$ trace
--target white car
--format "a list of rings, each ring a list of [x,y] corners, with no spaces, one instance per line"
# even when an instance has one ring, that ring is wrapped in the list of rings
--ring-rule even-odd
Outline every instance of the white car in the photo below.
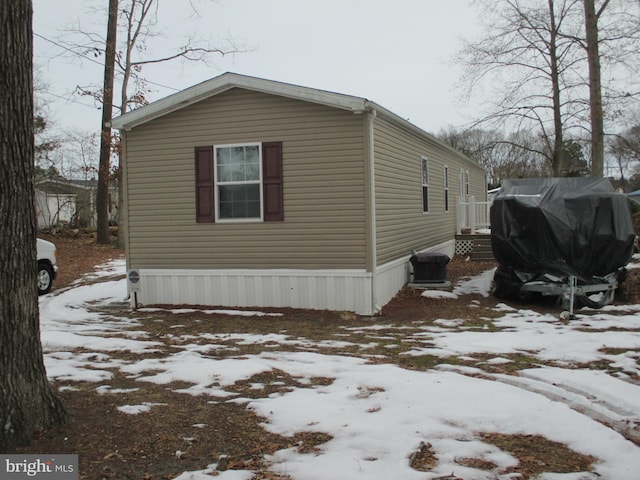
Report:
[[[41,295],[48,293],[52,286],[53,280],[57,277],[58,268],[56,258],[56,246],[51,242],[38,238],[37,241],[37,251],[38,273],[37,282],[38,290],[38,294]]]

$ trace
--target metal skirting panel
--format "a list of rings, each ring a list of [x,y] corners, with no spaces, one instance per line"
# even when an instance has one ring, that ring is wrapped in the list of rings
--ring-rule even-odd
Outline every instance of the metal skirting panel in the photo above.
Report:
[[[140,281],[136,299],[139,305],[197,305],[239,307],[284,307],[333,310],[338,311],[352,311],[365,315],[372,315],[371,282],[371,274],[363,270],[206,270],[139,269]]]
[[[377,269],[376,282],[375,286],[376,292],[376,309],[379,310],[390,301],[409,280],[410,270],[409,256],[386,264]]]
[[[135,295],[131,295],[131,301],[141,305],[200,305],[205,306],[297,308],[355,312],[361,315],[373,315],[392,299],[410,278],[410,254],[377,268],[375,281],[369,272],[355,269],[335,270],[297,270],[293,269],[257,270],[234,269],[230,270],[146,269],[135,270],[140,278],[135,285]],[[436,251],[453,255],[453,240],[424,250]],[[375,309],[372,293],[375,287]]]

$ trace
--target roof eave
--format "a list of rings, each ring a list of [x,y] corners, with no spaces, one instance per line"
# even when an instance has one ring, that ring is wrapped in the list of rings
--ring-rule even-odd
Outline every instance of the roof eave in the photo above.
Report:
[[[341,94],[274,81],[230,73],[226,73],[219,76],[169,96],[133,111],[120,116],[112,120],[111,124],[114,129],[128,130],[142,124],[234,88],[241,88],[316,103],[357,113],[363,113],[368,100],[363,98]]]
[[[484,168],[480,164],[461,152],[441,140],[434,135],[424,130],[398,115],[376,103],[371,101],[367,102],[367,109],[375,109],[381,116],[397,126],[428,140],[436,146],[454,155],[464,162],[469,163],[475,167],[479,167]]]

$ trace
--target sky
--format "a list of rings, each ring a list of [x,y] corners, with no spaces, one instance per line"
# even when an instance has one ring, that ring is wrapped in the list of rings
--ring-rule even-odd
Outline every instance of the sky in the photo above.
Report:
[[[460,45],[460,38],[475,32],[477,16],[467,0],[317,0],[160,0],[157,30],[159,35],[149,43],[148,52],[150,56],[162,55],[184,42],[184,38],[195,33],[201,38],[222,46],[229,37],[245,52],[212,58],[210,64],[171,62],[146,68],[144,72],[152,90],[148,98],[155,100],[214,77],[227,71],[367,98],[383,106],[429,132],[436,133],[448,125],[462,125],[470,120],[472,113],[460,100],[456,86],[460,80],[460,69],[450,62]],[[47,101],[51,122],[57,130],[91,131],[100,129],[100,111],[90,98],[73,95],[76,86],[99,85],[104,75],[100,60],[89,53],[85,61],[70,57],[60,44],[70,38],[68,32],[79,24],[85,32],[103,36],[107,26],[104,12],[95,8],[106,8],[107,1],[87,0],[34,0],[34,59],[38,70],[37,75],[46,85],[42,97]],[[190,3],[198,9],[198,19],[191,14]]]
[[[591,472],[541,474],[539,480],[630,480],[640,471],[640,448],[618,432],[637,432],[640,424],[640,386],[632,380],[640,374],[640,305],[611,305],[600,310],[581,309],[573,320],[558,321],[557,315],[501,303],[484,308],[469,293],[487,296],[494,269],[457,282],[450,294],[469,302],[468,309],[481,319],[483,308],[493,328],[466,327],[465,318],[441,319],[433,322],[396,325],[389,319],[365,318],[322,342],[278,332],[259,334],[244,331],[216,333],[214,324],[221,316],[239,313],[227,310],[203,310],[197,314],[211,316],[202,332],[183,324],[185,310],[140,309],[153,322],[172,322],[171,348],[158,341],[136,320],[109,305],[123,300],[126,292],[125,260],[116,260],[98,267],[95,273],[71,286],[40,297],[41,333],[48,375],[62,389],[74,391],[76,381],[95,385],[96,394],[109,395],[116,406],[113,416],[148,415],[156,409],[171,409],[171,404],[138,400],[147,386],[177,384],[179,394],[211,396],[210,406],[232,401],[264,417],[262,427],[284,437],[315,430],[333,437],[312,453],[302,453],[293,447],[265,456],[262,468],[296,479],[386,480],[392,478],[424,480],[454,476],[468,480],[508,480],[514,476],[503,471],[518,464],[512,454],[480,439],[479,432],[541,436],[596,459]],[[391,349],[414,345],[403,354],[475,361],[475,367],[443,363],[425,371],[405,369],[386,361],[367,362],[367,349],[379,343]],[[229,388],[236,383],[276,368],[299,382],[278,394],[247,398]],[[219,470],[214,462],[201,470],[181,472],[177,480],[209,480],[212,475],[221,480],[250,480],[256,472],[248,470]],[[409,456],[428,443],[439,461],[430,473],[410,469]],[[506,375],[490,367],[509,364],[518,353],[540,361],[538,368],[529,368]],[[137,403],[131,403],[127,389],[112,388],[115,374],[135,379]],[[456,460],[472,458],[491,462],[497,467],[484,471]],[[203,430],[217,426],[194,423],[191,437],[197,438]],[[253,354],[241,352],[246,344],[262,346]],[[339,349],[361,352],[359,356],[333,354]],[[265,312],[242,312],[260,322]],[[348,333],[367,339],[365,344],[354,343]],[[314,384],[313,377],[328,377],[333,381]],[[601,369],[602,361],[610,364],[612,369]],[[629,268],[638,268],[638,255]],[[86,280],[103,280],[90,285]],[[135,361],[128,352],[139,354]]]

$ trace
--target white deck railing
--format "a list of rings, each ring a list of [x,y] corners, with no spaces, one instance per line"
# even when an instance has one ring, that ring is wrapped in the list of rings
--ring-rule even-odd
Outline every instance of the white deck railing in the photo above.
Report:
[[[458,197],[457,220],[457,234],[468,233],[473,234],[485,229],[490,229],[490,207],[492,202],[487,201],[477,202],[474,196],[467,196],[466,198]]]

